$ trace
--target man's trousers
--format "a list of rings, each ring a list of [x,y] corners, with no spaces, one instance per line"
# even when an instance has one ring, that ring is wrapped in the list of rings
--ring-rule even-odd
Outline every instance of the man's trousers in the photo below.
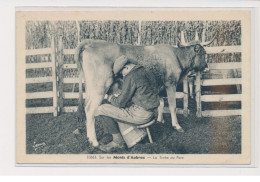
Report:
[[[98,107],[97,111],[95,112],[95,116],[104,116],[103,121],[104,119],[104,124],[109,133],[114,134],[119,133],[117,122],[121,122],[130,124],[134,124],[138,125],[139,124],[143,124],[149,121],[153,116],[153,112],[149,111],[147,111],[141,107],[136,105],[131,105],[130,107],[126,108],[119,108],[114,106],[110,104],[102,104],[102,105]]]

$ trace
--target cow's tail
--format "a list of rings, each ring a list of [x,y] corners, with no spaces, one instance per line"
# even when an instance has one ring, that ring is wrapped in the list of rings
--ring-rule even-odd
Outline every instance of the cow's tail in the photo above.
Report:
[[[82,53],[87,45],[91,45],[92,41],[90,40],[84,40],[79,44],[75,50],[75,56],[74,54],[75,63],[77,64],[79,75],[79,96],[78,113],[78,119],[80,122],[85,120],[86,119],[85,108],[84,110],[83,93],[82,84],[82,80],[84,76],[84,71],[82,65]]]
[[[84,75],[82,67],[81,67],[79,71],[79,97],[78,110],[79,120],[85,121],[83,120],[87,119],[84,117],[86,116],[85,113],[84,107],[83,96],[82,81]]]

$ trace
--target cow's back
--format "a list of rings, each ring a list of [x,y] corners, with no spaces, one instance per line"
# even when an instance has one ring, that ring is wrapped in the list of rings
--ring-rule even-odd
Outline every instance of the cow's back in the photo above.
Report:
[[[84,53],[91,55],[95,55],[99,59],[91,60],[92,59],[86,60],[89,66],[94,67],[102,65],[106,65],[112,69],[114,61],[121,55],[126,55],[131,63],[133,63],[141,65],[151,72],[152,72],[157,81],[158,85],[165,83],[166,79],[166,67],[172,66],[169,64],[169,60],[173,60],[174,54],[173,47],[169,45],[160,45],[148,46],[126,45],[121,45],[100,40],[89,40],[89,43],[85,47]],[[166,65],[167,62],[167,66]]]
[[[157,83],[159,86],[166,82],[166,65],[167,60],[171,60],[174,55],[173,51],[173,47],[169,45],[165,45],[145,46],[139,46],[125,45],[121,45],[121,47],[120,52],[128,57],[130,62],[144,66],[148,71],[152,72],[156,79]]]

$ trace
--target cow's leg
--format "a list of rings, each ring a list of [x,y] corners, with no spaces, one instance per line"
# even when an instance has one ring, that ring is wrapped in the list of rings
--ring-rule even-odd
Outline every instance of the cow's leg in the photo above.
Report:
[[[98,146],[99,144],[97,140],[95,128],[95,119],[94,115],[96,110],[97,110],[98,106],[100,106],[105,95],[113,81],[113,79],[111,75],[108,79],[104,73],[104,77],[96,80],[99,83],[85,85],[89,88],[86,88],[87,95],[85,111],[87,120],[86,122],[87,136],[90,143],[92,143],[93,146]]]
[[[95,122],[94,113],[98,106],[101,104],[103,97],[99,95],[91,95],[89,99],[86,103],[85,111],[87,120],[86,119],[86,123],[87,137],[90,143],[95,147],[99,145],[97,140],[95,128]]]
[[[174,85],[170,86],[169,86],[166,88],[168,100],[170,113],[171,113],[172,125],[178,132],[184,132],[184,131],[180,125],[179,125],[176,114],[176,86]]]
[[[160,99],[160,104],[158,108],[158,114],[157,121],[164,123],[163,115],[164,105],[164,101],[162,97]]]
[[[94,55],[92,55],[84,54],[85,58],[83,59],[92,61],[88,62],[89,63],[83,62],[83,66],[86,82],[85,86],[86,94],[85,102],[86,104],[85,108],[86,118],[86,123],[87,137],[90,143],[95,147],[99,145],[97,140],[95,128],[95,120],[94,116],[95,112],[99,105],[101,105],[103,99],[106,92],[112,83],[113,81],[113,76],[111,68],[110,68],[104,64],[102,65],[96,65],[91,63],[96,63],[99,58]]]
[[[107,85],[105,84],[104,83],[103,87],[92,87],[92,91],[88,94],[87,95],[85,111],[87,120],[86,122],[87,136],[90,143],[95,147],[99,145],[97,140],[95,126],[95,120],[94,115],[96,110],[101,104],[105,94],[107,90]],[[88,89],[90,89],[89,86]],[[108,83],[107,81],[106,83]],[[109,82],[110,84],[110,81]],[[112,81],[111,82],[112,84]]]

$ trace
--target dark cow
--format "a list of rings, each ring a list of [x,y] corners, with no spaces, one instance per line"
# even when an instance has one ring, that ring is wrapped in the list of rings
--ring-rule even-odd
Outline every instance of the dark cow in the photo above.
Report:
[[[196,42],[192,45],[181,46],[177,48],[169,45],[137,46],[131,45],[121,45],[100,40],[83,40],[76,49],[75,56],[75,60],[78,65],[80,73],[80,85],[81,87],[82,76],[85,80],[86,92],[85,105],[87,137],[94,147],[99,145],[96,138],[94,112],[101,103],[105,95],[109,89],[115,78],[115,76],[112,70],[114,62],[117,58],[123,55],[127,56],[130,62],[141,65],[150,70],[155,76],[158,83],[158,88],[162,86],[166,88],[171,116],[172,122],[172,126],[177,129],[182,129],[178,123],[176,115],[176,86],[183,78],[186,75],[192,70],[197,72],[202,70],[207,67],[207,63],[205,61],[205,50],[202,45]],[[84,111],[82,107],[82,88],[80,87],[79,112]],[[213,41],[210,41],[204,44],[210,44]]]

